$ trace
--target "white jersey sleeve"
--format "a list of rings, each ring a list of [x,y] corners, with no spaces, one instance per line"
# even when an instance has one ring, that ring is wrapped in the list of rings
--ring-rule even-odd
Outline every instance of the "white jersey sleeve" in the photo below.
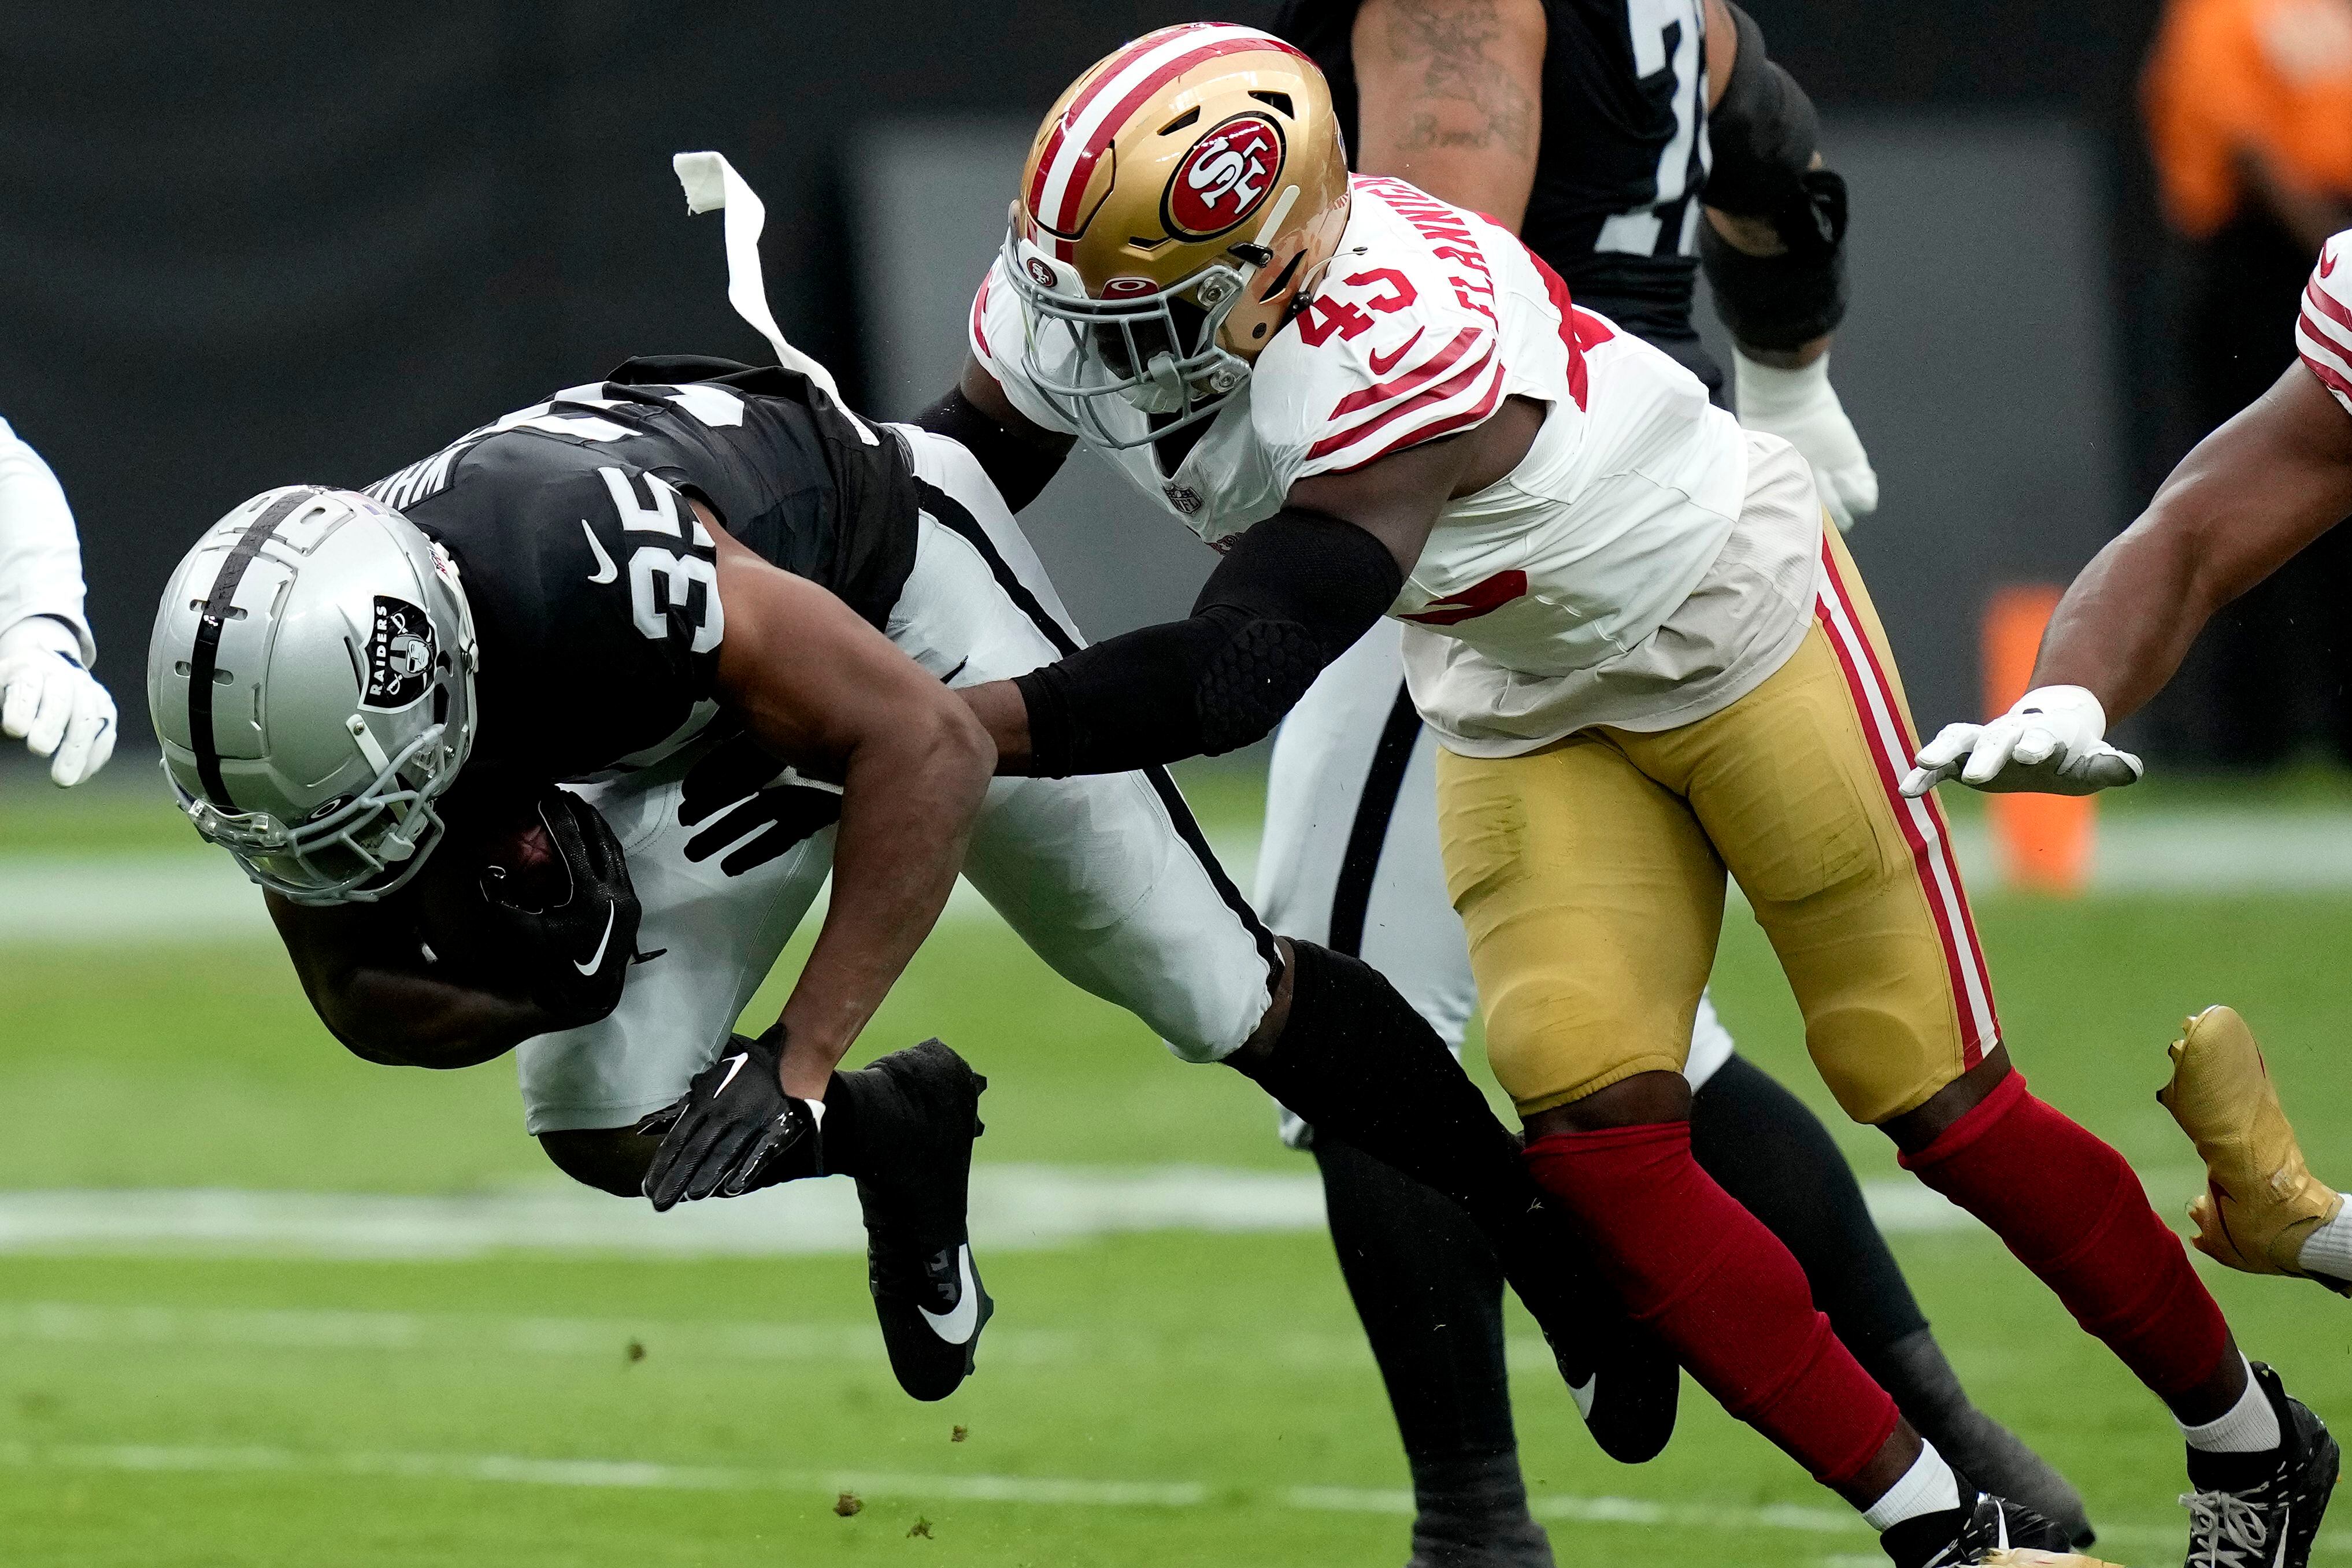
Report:
[[[32,616],[52,616],[74,629],[85,665],[95,662],[95,645],[84,614],[85,591],[74,520],[58,481],[37,453],[0,419],[0,632]]]
[[[2302,362],[2348,413],[2352,413],[2352,268],[2342,265],[2352,258],[2352,229],[2332,236],[2324,246],[2303,297],[2294,340]]]
[[[1358,180],[1356,200],[1364,212],[1308,303],[1260,358],[1253,387],[1255,429],[1285,487],[1306,476],[1357,469],[1390,454],[1475,427],[1496,413],[1506,392],[1507,335],[1499,324],[1494,275],[1478,221],[1397,183]],[[1418,225],[1407,222],[1386,197],[1391,189],[1428,215]]]
[[[1079,431],[1037,392],[1026,375],[1028,329],[1024,308],[1017,292],[1004,279],[1001,256],[983,277],[969,317],[968,344],[974,360],[997,381],[1016,411],[1042,429],[1067,435],[1077,435]]]

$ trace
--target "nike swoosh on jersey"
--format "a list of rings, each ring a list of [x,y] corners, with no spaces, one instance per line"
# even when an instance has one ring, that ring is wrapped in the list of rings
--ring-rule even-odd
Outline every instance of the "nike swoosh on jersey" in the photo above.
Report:
[[[2336,260],[2332,254],[2324,250],[2318,265],[2319,277],[2324,279],[2331,276],[2336,265]]]
[[[926,1308],[919,1308],[923,1317],[942,1341],[953,1344],[967,1343],[977,1330],[979,1315],[979,1294],[971,1262],[969,1244],[961,1244],[958,1250],[959,1296],[955,1307],[946,1314],[935,1313]]]
[[[617,570],[612,559],[601,543],[587,520],[583,518],[581,524],[589,548],[597,561],[597,570],[590,575],[587,580],[593,584],[609,583],[617,578]]]
[[[1385,360],[1376,352],[1368,353],[1368,360],[1373,374],[1377,376],[1385,376],[1394,368],[1419,340],[1424,329],[1419,329],[1402,345]]]
[[[724,1092],[748,1059],[748,1052],[735,1054],[730,1061],[729,1071],[713,1093],[713,1099]]]
[[[595,974],[600,967],[614,927],[617,906],[608,904],[607,921],[598,945],[589,959],[583,963],[575,961],[575,968],[583,976]]]

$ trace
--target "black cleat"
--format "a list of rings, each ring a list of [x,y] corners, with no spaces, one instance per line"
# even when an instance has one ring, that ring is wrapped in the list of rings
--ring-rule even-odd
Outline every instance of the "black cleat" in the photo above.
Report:
[[[1592,1268],[1588,1248],[1554,1206],[1538,1197],[1509,1238],[1492,1238],[1507,1278],[1538,1324],[1591,1434],[1604,1453],[1622,1463],[1639,1464],[1656,1457],[1672,1437],[1677,1413],[1681,1367],[1664,1346],[1625,1315],[1618,1297]]]
[[[2191,1515],[2188,1568],[2305,1568],[2340,1470],[2340,1449],[2322,1421],[2307,1407],[2286,1395],[2275,1372],[2264,1363],[2253,1363],[2253,1375],[2279,1416],[2285,1440],[2278,1450],[2260,1455],[2218,1455],[2189,1451],[2192,1490],[2179,1499]]]
[[[1973,1489],[1961,1480],[1962,1495],[1971,1500],[1958,1510],[1924,1515],[1901,1522],[1881,1534],[1881,1545],[1898,1568],[1956,1568],[1975,1564],[2033,1564],[2040,1568],[2112,1568],[2097,1560],[2073,1553],[2066,1528],[2020,1504]]]
[[[870,1065],[897,1092],[884,1104],[861,1102],[862,1138],[869,1147],[890,1150],[885,1170],[856,1181],[868,1237],[869,1285],[892,1370],[907,1393],[919,1401],[943,1400],[974,1368],[979,1336],[994,1308],[972,1263],[966,1224],[972,1144],[982,1131],[976,1106],[987,1082],[943,1043],[934,1039],[885,1056]]]

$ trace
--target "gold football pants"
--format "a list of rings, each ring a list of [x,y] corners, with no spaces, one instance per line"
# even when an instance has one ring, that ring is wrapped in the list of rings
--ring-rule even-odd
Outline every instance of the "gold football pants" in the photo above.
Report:
[[[1727,873],[1737,878],[1774,947],[1805,1018],[1808,1051],[1842,1106],[1859,1122],[1880,1123],[1916,1107],[1992,1050],[1999,1037],[1990,983],[1940,813],[1932,800],[1905,800],[1896,789],[1917,744],[1881,625],[1840,538],[1825,528],[1825,570],[1814,623],[1790,659],[1752,693],[1702,720],[1653,735],[1598,727],[1515,758],[1478,759],[1440,750],[1439,810],[1450,896],[1467,925],[1492,1068],[1524,1115],[1568,1103],[1639,1072],[1681,1070],[1721,928]]]

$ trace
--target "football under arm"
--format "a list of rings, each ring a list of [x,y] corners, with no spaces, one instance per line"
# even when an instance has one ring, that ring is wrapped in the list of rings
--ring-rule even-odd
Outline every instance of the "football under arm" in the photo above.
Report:
[[[733,540],[697,503],[718,544],[718,586],[725,619],[713,693],[758,742],[785,762],[843,783],[830,903],[820,935],[780,1017],[787,1037],[781,1076],[787,1093],[822,1101],[831,1073],[929,933],[951,890],[996,758],[966,705],[835,596],[764,561]]]
[[[395,904],[299,905],[266,890],[263,896],[307,996],[322,1023],[352,1054],[376,1064],[447,1070],[481,1064],[555,1027],[554,1020],[528,998],[505,996],[436,976]]]
[[[1540,0],[1364,0],[1352,23],[1351,49],[1359,94],[1356,166],[1363,173],[1396,175],[1450,203],[1486,214],[1516,232],[1522,223],[1533,184],[1542,131],[1542,71],[1549,24]]]
[[[2032,678],[2033,686],[2080,685],[2098,698],[2110,724],[2145,705],[2167,684],[2210,619],[2352,512],[2352,418],[2304,364],[2295,363],[2263,396],[2199,444],[2165,481],[2140,518],[2102,549],[2076,579],[2052,616]]]

